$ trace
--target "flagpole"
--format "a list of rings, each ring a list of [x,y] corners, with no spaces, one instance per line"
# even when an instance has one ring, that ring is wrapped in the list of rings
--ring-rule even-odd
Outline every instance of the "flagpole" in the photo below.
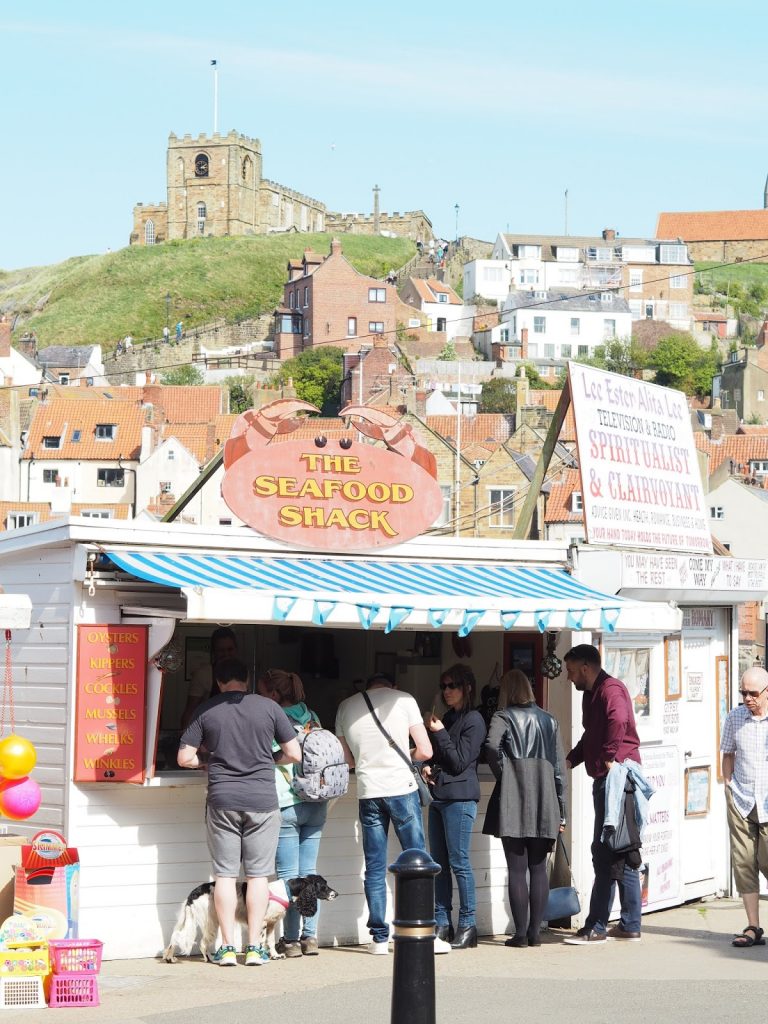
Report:
[[[213,120],[214,128],[214,134],[218,133],[218,71],[217,60],[212,60],[211,65],[214,71],[214,122]]]

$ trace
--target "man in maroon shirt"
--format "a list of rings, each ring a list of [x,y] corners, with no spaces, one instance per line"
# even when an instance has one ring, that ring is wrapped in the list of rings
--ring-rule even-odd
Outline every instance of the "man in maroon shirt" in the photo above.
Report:
[[[614,854],[601,843],[601,836],[605,814],[605,779],[614,762],[621,763],[628,759],[640,764],[639,742],[631,699],[624,683],[610,676],[601,668],[600,653],[594,646],[583,644],[570,649],[564,658],[568,678],[576,690],[583,693],[582,712],[583,735],[566,759],[566,766],[571,768],[583,763],[589,776],[593,778],[593,796],[595,815],[592,855],[595,875],[588,914],[584,926],[572,937],[564,941],[569,944],[589,944],[605,942],[607,938],[640,940],[641,892],[639,872],[624,859],[623,870],[617,870]],[[619,924],[608,930],[608,920],[617,882],[619,889],[621,916]]]

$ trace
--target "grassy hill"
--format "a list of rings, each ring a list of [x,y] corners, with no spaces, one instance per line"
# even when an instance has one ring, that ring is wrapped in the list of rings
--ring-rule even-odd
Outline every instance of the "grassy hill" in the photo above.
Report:
[[[695,268],[702,284],[713,287],[715,291],[726,293],[729,283],[737,283],[747,292],[753,284],[768,285],[768,263],[747,263],[733,264],[726,266],[711,262],[696,262]]]
[[[306,248],[328,254],[331,235],[293,233],[268,236],[209,238],[169,242],[153,247],[129,247],[108,255],[77,257],[55,265],[0,273],[0,311],[16,317],[15,337],[27,330],[35,331],[40,345],[101,343],[107,352],[128,332],[135,338],[159,337],[166,322],[166,294],[171,294],[169,313],[171,327],[181,318],[187,328],[222,317],[231,320],[270,312],[281,300],[287,260],[300,258]],[[398,268],[415,254],[415,246],[409,240],[347,234],[342,238],[343,252],[358,271],[381,278],[392,268]]]

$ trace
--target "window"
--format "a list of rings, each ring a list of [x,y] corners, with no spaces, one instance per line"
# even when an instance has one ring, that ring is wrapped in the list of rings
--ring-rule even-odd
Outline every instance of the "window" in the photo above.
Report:
[[[637,319],[642,317],[643,307],[642,300],[630,299],[628,303],[633,319]]]
[[[606,340],[615,338],[616,332],[616,323],[615,319],[603,319],[603,338]]]
[[[170,461],[174,461],[175,459],[175,450],[173,449],[169,449],[167,453],[167,460]]]
[[[580,334],[580,318],[570,318],[570,333],[572,336],[576,336]]]
[[[489,283],[501,283],[503,279],[502,276],[502,268],[498,267],[484,267],[482,270],[482,276],[483,280]]]
[[[368,327],[369,333],[373,334],[377,333],[384,334],[384,322],[369,322]]]
[[[578,262],[579,254],[578,248],[570,247],[557,246],[556,251],[556,260],[559,262]]]
[[[518,246],[518,255],[520,259],[527,258],[536,259],[540,258],[540,246],[531,244],[522,244]]]
[[[308,286],[304,286],[304,308],[308,307],[309,303],[309,291]]]
[[[69,385],[70,381],[70,373],[60,373],[59,376],[58,383],[61,385]]]
[[[757,390],[756,401],[761,402],[765,400],[765,395],[764,390]]]
[[[550,359],[555,357],[555,348],[554,344],[548,343],[544,345],[544,357]]]
[[[205,220],[207,215],[206,207],[205,203],[201,202],[197,204],[197,218],[200,220]]]
[[[84,509],[79,513],[82,517],[98,519],[113,519],[113,514],[112,510],[104,509]]]
[[[219,525],[222,526],[232,526],[232,519],[228,518],[220,518],[219,521]]]
[[[561,353],[561,358],[567,359],[571,358],[572,354],[572,344],[562,344],[560,349]]]
[[[295,307],[295,296],[293,291],[292,290],[289,294],[289,308],[292,309]]]
[[[442,503],[441,510],[438,517],[432,525],[435,526],[445,526],[451,521],[451,511],[452,489],[451,485],[440,485],[440,489],[442,498]]]
[[[55,484],[59,478],[59,473],[58,468],[52,468],[48,469],[43,469],[43,482],[50,484]]]
[[[571,496],[571,511],[575,512],[579,512],[583,511],[583,497],[582,492],[574,491]]]
[[[71,443],[79,443],[81,439],[82,433],[81,429],[75,429],[72,434]]]
[[[674,275],[669,278],[669,285],[670,289],[685,289],[687,286],[688,279],[687,275]]]
[[[369,302],[378,302],[382,303],[386,302],[386,288],[369,288],[368,295]]]
[[[447,328],[447,323],[446,318],[438,317],[437,319],[436,330],[439,332],[445,332]]]
[[[421,325],[421,321],[417,318],[411,317],[408,321],[408,328],[419,328]]]
[[[641,291],[643,283],[643,269],[629,269],[629,285],[630,291]]]
[[[538,350],[539,346],[534,343],[528,345],[527,354],[529,358],[534,358],[538,357]]]
[[[104,486],[120,487],[124,486],[124,470],[121,468],[101,468],[97,470],[97,486]]]
[[[104,440],[114,440],[116,436],[116,424],[101,424],[97,424],[95,430],[95,435],[97,439]]]
[[[514,526],[514,498],[515,492],[514,488],[489,489],[489,525],[498,528],[509,528]]]
[[[61,446],[61,436],[48,435],[43,437],[43,448],[48,449],[59,449]]]
[[[717,520],[723,520],[725,517],[724,508],[720,506],[715,506],[710,508],[710,518]]]
[[[768,460],[750,460],[750,470],[753,475],[763,476],[768,474]]]
[[[509,329],[505,327],[506,328],[501,328],[500,333],[499,339],[501,344],[509,344]]]
[[[520,274],[520,284],[538,284],[539,280],[539,271],[534,269],[521,269]]]
[[[145,236],[145,245],[151,246],[155,244],[155,228],[153,220],[150,219],[146,221],[144,230]]]
[[[533,321],[534,327],[534,333],[541,334],[546,333],[546,318],[543,316],[535,316]]]
[[[645,319],[654,319],[654,305],[652,301],[645,303]]]
[[[585,357],[589,355],[589,347],[586,345],[578,345],[578,356],[582,357],[583,356]]]
[[[686,246],[677,244],[667,245],[662,244],[659,248],[659,262],[662,264],[679,264],[687,262],[687,250]]]
[[[688,309],[688,303],[670,302],[669,307],[669,315],[670,319],[688,319],[689,314]]]
[[[241,174],[243,182],[246,182],[250,179],[252,162],[251,163],[250,157],[246,156],[242,163]]]
[[[438,302],[441,303],[447,303],[448,301],[448,296],[446,293],[440,292],[442,293],[438,293]]]
[[[357,334],[357,317],[348,317],[347,324],[347,337],[355,337]]]
[[[171,493],[172,489],[172,485],[171,481],[159,481],[160,494],[166,494]]]
[[[38,519],[38,514],[34,512],[27,512],[15,511],[9,513],[8,520],[8,529],[19,528],[37,524]]]

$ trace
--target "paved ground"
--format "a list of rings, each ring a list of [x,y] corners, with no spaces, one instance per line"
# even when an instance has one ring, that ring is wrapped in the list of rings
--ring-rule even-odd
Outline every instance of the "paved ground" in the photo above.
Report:
[[[570,1024],[720,1024],[724,1021],[765,1022],[768,1003],[768,946],[741,951],[730,946],[731,934],[745,925],[741,903],[723,900],[685,906],[644,917],[643,942],[571,948],[562,944],[562,933],[547,935],[541,948],[519,950],[503,947],[503,937],[483,939],[477,949],[440,956],[435,961],[438,1024],[499,1024],[538,1020]],[[389,1024],[393,957],[371,957],[362,946],[323,950],[318,957],[273,963],[261,968],[220,969],[196,958],[170,965],[152,959],[105,962],[100,978],[101,1007],[63,1010],[64,1020],[73,1024],[87,1021],[126,1024],[255,1024],[262,1021],[316,1024]],[[51,1010],[2,1011],[0,1024],[50,1022]],[[768,921],[768,906],[762,904],[763,915]]]

